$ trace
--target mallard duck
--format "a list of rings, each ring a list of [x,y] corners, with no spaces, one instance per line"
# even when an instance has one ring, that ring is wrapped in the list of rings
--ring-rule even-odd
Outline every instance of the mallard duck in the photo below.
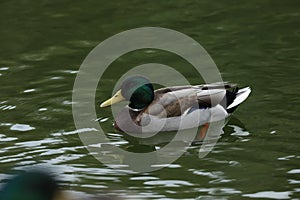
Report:
[[[86,195],[75,196],[68,193],[62,190],[58,182],[52,175],[47,172],[43,170],[28,170],[30,171],[25,171],[13,176],[13,178],[9,179],[7,183],[3,184],[3,185],[0,189],[0,200],[72,200],[80,200],[84,199],[89,200],[116,200],[119,198],[112,196],[108,196],[103,194],[91,195]],[[94,197],[89,198],[93,195]]]
[[[1,188],[0,193],[0,200],[67,200],[66,195],[61,191],[57,181],[53,177],[47,173],[42,171],[30,171],[26,172],[22,172],[11,179]]]
[[[129,104],[121,110],[115,118],[114,127],[118,130],[125,132],[136,133],[140,133],[164,131],[174,131],[192,128],[202,125],[207,125],[211,122],[220,120],[225,118],[237,108],[247,98],[252,90],[248,87],[240,89],[235,84],[225,83],[218,83],[199,85],[192,85],[168,87],[155,90],[149,80],[143,76],[137,75],[129,77],[122,82],[120,90],[117,91],[113,97],[103,102],[99,107],[106,107],[124,100],[129,101]]]

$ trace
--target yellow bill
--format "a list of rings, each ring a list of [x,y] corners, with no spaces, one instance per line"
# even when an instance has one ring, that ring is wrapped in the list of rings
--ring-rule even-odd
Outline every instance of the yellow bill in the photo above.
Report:
[[[122,96],[121,91],[120,89],[119,91],[117,91],[115,95],[111,98],[107,100],[100,105],[100,107],[106,107],[111,105],[122,101],[126,99]]]

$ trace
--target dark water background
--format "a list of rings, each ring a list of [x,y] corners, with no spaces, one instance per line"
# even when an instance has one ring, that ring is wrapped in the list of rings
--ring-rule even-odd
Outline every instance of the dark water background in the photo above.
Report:
[[[300,198],[299,109],[300,19],[300,2],[296,0],[210,1],[114,1],[24,1],[11,0],[0,2],[0,142],[0,181],[2,182],[16,171],[33,166],[47,166],[58,174],[66,189],[81,195],[104,193],[111,193],[133,199],[239,199],[256,198],[293,199]],[[113,35],[125,30],[146,26],[153,26],[174,29],[195,39],[207,50],[216,63],[224,80],[238,83],[242,86],[252,86],[252,95],[236,112],[224,129],[224,133],[212,152],[203,159],[198,159],[198,149],[191,147],[183,156],[170,166],[158,171],[141,174],[133,174],[129,171],[111,169],[104,166],[91,156],[80,141],[76,132],[72,116],[72,88],[79,67],[86,55],[100,42]],[[151,61],[176,66],[194,83],[198,83],[186,63],[163,52],[150,53],[137,53],[112,64],[120,69]],[[101,117],[109,118],[102,124],[108,129],[111,140],[122,146],[137,145],[112,128],[112,116],[106,111],[97,111]],[[97,94],[97,104],[110,95],[115,73],[112,69],[106,73],[105,86]]]

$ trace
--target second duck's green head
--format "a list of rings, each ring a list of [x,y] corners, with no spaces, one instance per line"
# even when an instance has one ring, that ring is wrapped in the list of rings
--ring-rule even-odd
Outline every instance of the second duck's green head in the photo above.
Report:
[[[105,107],[121,101],[123,100],[127,100],[130,102],[129,107],[133,109],[142,109],[146,107],[153,101],[154,97],[154,91],[153,86],[148,79],[142,76],[131,76],[126,79],[122,82],[121,89],[115,93],[111,99],[109,99],[101,104],[100,107]]]
[[[51,175],[45,172],[41,171],[29,171],[27,172],[23,172],[17,175],[11,179],[1,188],[0,193],[0,200],[59,200],[66,199],[63,194],[60,190],[58,183]]]

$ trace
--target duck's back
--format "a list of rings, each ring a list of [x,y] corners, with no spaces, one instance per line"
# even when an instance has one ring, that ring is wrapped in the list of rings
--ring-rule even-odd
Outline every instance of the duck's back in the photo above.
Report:
[[[189,86],[191,85],[183,86],[177,86],[159,89],[155,91],[155,97],[152,103],[146,108],[145,113],[162,118],[166,117],[170,117],[179,116],[183,114],[191,109],[195,109],[199,108],[201,109],[206,108],[210,108],[219,104],[223,105],[223,103],[225,108],[232,103],[235,97],[236,92],[229,91],[229,89],[236,88],[236,84],[220,83],[214,83],[216,84],[203,85]]]

